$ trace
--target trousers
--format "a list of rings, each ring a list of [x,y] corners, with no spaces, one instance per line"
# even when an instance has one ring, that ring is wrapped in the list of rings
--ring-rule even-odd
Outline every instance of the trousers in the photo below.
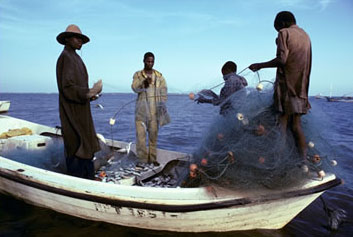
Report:
[[[150,163],[157,161],[157,146],[158,128],[158,124],[156,119],[152,119],[147,122],[147,124],[145,124],[145,122],[137,120],[135,121],[136,131],[136,138],[137,140],[136,145],[136,149],[137,155],[139,158],[141,162]],[[146,139],[147,132],[148,134],[148,150],[147,152]]]

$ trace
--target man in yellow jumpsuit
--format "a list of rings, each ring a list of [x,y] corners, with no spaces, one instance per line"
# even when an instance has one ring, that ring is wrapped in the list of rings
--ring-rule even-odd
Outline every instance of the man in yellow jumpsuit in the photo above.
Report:
[[[154,58],[154,53],[148,52],[144,56],[143,63],[144,61],[144,69],[136,72],[133,76],[132,88],[134,92],[138,94],[136,102],[135,115],[136,137],[137,141],[136,146],[137,155],[141,163],[152,163],[156,166],[160,165],[157,160],[157,139],[159,127],[169,123],[170,122],[170,118],[167,112],[165,104],[167,100],[167,85],[165,80],[161,73],[153,69],[155,56]],[[146,131],[148,134],[148,140],[149,148],[147,152],[146,144]]]

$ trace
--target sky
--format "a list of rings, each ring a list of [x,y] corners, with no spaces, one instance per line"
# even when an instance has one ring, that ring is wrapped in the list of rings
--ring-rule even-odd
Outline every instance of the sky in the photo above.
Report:
[[[222,82],[221,67],[227,60],[237,62],[239,72],[245,69],[242,74],[253,81],[256,76],[246,68],[253,63],[268,61],[275,57],[276,49],[275,40],[277,33],[272,25],[277,12],[285,10],[293,12],[297,20],[297,25],[308,33],[312,42],[313,60],[309,94],[353,95],[353,0],[188,0],[45,0],[0,0],[0,93],[14,92],[19,93],[57,93],[56,76],[56,62],[64,47],[56,41],[56,36],[65,30],[69,24],[77,24],[82,32],[90,38],[90,42],[84,45],[78,53],[82,58],[88,70],[90,86],[99,79],[103,79],[103,93],[118,92],[131,92],[132,75],[143,68],[143,53],[150,51],[155,54],[155,69],[161,72],[166,79],[169,93],[187,93],[210,88]],[[275,69],[261,69],[259,74],[262,80],[275,80]]]

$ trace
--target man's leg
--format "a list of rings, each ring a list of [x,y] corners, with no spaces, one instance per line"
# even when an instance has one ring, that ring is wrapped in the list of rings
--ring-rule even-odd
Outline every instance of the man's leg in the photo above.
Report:
[[[82,178],[89,179],[94,179],[94,168],[93,161],[89,159],[82,159],[78,157],[74,156],[66,158],[67,172],[69,175]]]
[[[289,117],[289,115],[285,114],[281,114],[279,117],[278,121],[282,135],[285,137],[286,135],[287,126]]]
[[[86,179],[89,179],[94,180],[95,177],[94,176],[95,174],[93,161],[89,159],[79,159],[79,162],[82,169],[83,175],[82,177]]]
[[[287,128],[289,116],[286,114],[280,114],[278,118],[278,125],[280,129],[281,137],[280,143],[279,146],[279,153],[283,155],[284,155],[285,151],[286,151],[287,143]]]
[[[143,121],[135,121],[136,131],[136,151],[140,161],[141,162],[147,163],[148,161],[148,157],[146,145],[146,127]]]
[[[303,159],[306,159],[307,152],[307,148],[305,138],[304,132],[303,132],[301,124],[301,115],[299,114],[294,114],[293,117],[293,122],[292,127],[293,133],[295,137],[299,152],[299,153]]]
[[[67,173],[68,174],[72,176],[78,177],[82,177],[82,171],[79,166],[79,160],[74,156],[70,157],[66,157],[66,161]]]
[[[156,163],[157,161],[157,147],[158,129],[158,124],[156,119],[154,119],[150,121],[148,125],[149,139],[149,152],[148,156],[149,158],[149,163]]]

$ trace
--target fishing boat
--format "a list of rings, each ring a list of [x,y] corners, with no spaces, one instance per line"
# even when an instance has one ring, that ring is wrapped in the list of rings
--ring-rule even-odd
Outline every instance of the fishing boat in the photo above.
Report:
[[[205,187],[185,188],[179,187],[171,188],[149,187],[137,185],[137,180],[143,181],[161,171],[172,162],[190,159],[189,154],[159,149],[157,155],[160,165],[144,177],[131,177],[120,183],[108,183],[100,181],[83,179],[52,171],[15,161],[5,156],[0,156],[0,192],[9,195],[33,205],[53,210],[57,212],[89,220],[106,222],[118,225],[154,230],[161,230],[177,232],[221,232],[257,229],[279,229],[284,226],[326,190],[341,184],[341,180],[336,178],[334,174],[328,174],[322,178],[308,179],[306,183],[298,187],[279,190],[257,191],[249,191],[229,189],[222,187]],[[0,114],[0,134],[23,129],[30,132],[26,135],[0,139],[0,152],[11,149],[28,151],[32,150],[41,151],[55,138],[60,138],[60,129],[46,126]],[[106,139],[106,144],[110,144],[118,151],[128,147],[134,152],[135,146],[123,142]]]
[[[10,101],[0,101],[0,113],[4,113],[8,112],[8,111],[10,107]]]
[[[353,101],[353,97],[349,96],[332,97],[331,96],[327,97],[329,96],[325,97],[326,98],[328,102],[341,102],[352,103]]]

